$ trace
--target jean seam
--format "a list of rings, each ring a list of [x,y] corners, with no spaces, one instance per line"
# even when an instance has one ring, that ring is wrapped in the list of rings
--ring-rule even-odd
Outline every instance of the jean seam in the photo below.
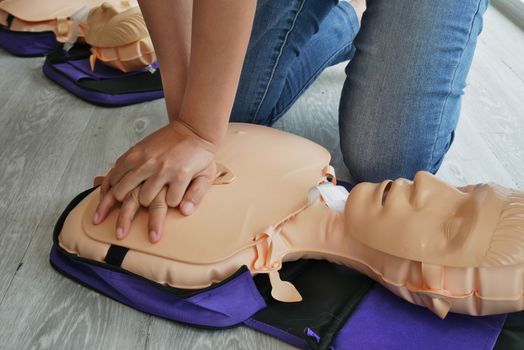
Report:
[[[286,33],[273,67],[273,68],[263,94],[256,110],[251,123],[255,123],[261,108],[264,102],[270,87],[271,83],[273,80],[276,70],[278,66],[285,47],[288,41],[290,33],[294,30],[296,22],[298,17],[302,11],[306,0],[302,0],[299,8],[293,19],[291,26]]]
[[[321,68],[317,69],[312,76],[304,85],[303,87],[287,105],[282,110],[282,111],[270,118],[269,123],[270,125],[274,123],[285,113],[289,110],[289,109],[304,92],[319,76],[322,71],[326,69],[328,64],[331,60],[349,47],[353,45],[353,41],[351,41],[338,50],[325,61]],[[278,105],[278,100],[277,103]]]
[[[466,48],[471,40],[473,29],[474,24],[477,17],[480,11],[482,0],[479,0],[475,14],[473,15],[469,30],[468,38],[466,40],[459,58],[458,63],[454,69],[453,75],[449,85],[449,91],[445,98],[444,102],[441,109],[439,117],[439,123],[433,144],[433,148],[431,154],[429,162],[427,165],[426,169],[430,169],[434,162],[437,143],[442,126],[443,120],[443,114],[450,97],[452,93],[452,88],[455,82],[457,73],[459,69],[461,61],[464,55]]]

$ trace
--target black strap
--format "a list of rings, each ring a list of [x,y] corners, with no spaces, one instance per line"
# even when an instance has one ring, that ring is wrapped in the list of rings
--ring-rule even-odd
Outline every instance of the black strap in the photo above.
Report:
[[[8,14],[6,21],[7,22],[7,26],[8,30],[10,28],[15,17],[12,14]]]
[[[115,245],[111,245],[107,252],[106,256],[105,256],[104,260],[106,263],[111,265],[120,267],[129,249],[121,246]]]

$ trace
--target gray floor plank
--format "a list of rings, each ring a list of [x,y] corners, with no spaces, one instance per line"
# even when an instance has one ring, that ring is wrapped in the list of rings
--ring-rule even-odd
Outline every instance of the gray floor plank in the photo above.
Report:
[[[160,349],[189,349],[189,348],[202,350],[213,349],[262,349],[266,350],[281,349],[285,350],[295,348],[285,343],[242,326],[225,330],[211,330],[197,329],[182,325],[175,325],[171,322],[155,318],[151,321],[147,350]]]
[[[24,254],[47,204],[51,202],[52,194],[70,158],[75,145],[94,109],[92,106],[83,106],[66,94],[52,86],[42,76],[41,72],[36,69],[22,70],[18,73],[27,76],[17,88],[7,103],[0,108],[0,119],[3,125],[0,152],[0,229],[1,233],[0,238],[0,272],[0,299],[4,294],[11,278]],[[19,65],[21,69],[36,63],[34,59],[30,64]],[[0,86],[0,91],[9,90],[9,86]],[[76,118],[71,118],[72,110],[76,111]]]
[[[0,349],[115,349],[119,348],[132,349],[143,349],[146,341],[146,323],[149,316],[138,312],[77,284],[50,269],[48,258],[51,245],[50,234],[52,227],[43,225],[34,232],[35,237],[13,282],[0,308]]]
[[[24,258],[22,267],[18,270],[3,302],[0,306],[0,323],[8,325],[0,328],[0,339],[10,339],[11,343],[6,343],[6,348],[61,348],[65,349],[78,348],[112,348],[123,347],[133,349],[145,348],[147,325],[150,316],[131,309],[65,279],[49,268],[48,256],[51,246],[51,233],[54,222],[69,200],[78,193],[79,188],[90,188],[93,176],[105,172],[108,166],[122,151],[160,126],[144,113],[150,109],[147,103],[139,106],[117,109],[97,109],[96,115],[92,116],[68,159],[67,165],[54,192],[49,202],[58,204],[47,206],[45,213]],[[33,335],[24,338],[22,343],[18,338],[7,336],[14,333]],[[18,293],[22,290],[32,291],[29,293]],[[8,320],[19,320],[14,323]]]

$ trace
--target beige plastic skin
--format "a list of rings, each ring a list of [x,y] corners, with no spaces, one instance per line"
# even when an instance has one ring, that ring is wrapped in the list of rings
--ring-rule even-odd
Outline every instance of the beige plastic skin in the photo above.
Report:
[[[12,15],[21,21],[30,22],[37,22],[53,20],[57,18],[65,18],[69,17],[85,5],[95,6],[99,4],[92,0],[58,0],[50,1],[28,0],[6,0],[0,3],[0,9]]]
[[[520,198],[521,203],[513,204],[509,210],[518,216],[524,213],[522,194],[492,185],[479,185],[456,189],[423,172],[416,175],[414,183],[400,178],[390,185],[362,183],[352,190],[342,215],[327,207],[321,199],[309,205],[306,200],[308,189],[318,184],[329,157],[303,139],[260,126],[232,124],[219,158],[235,176],[235,180],[226,185],[214,185],[194,217],[183,218],[174,210],[169,214],[165,238],[155,246],[147,240],[146,212],[141,212],[127,240],[117,241],[114,237],[116,210],[101,226],[93,226],[90,220],[99,194],[95,191],[77,206],[68,217],[59,238],[61,246],[69,252],[102,262],[111,243],[131,248],[122,264],[122,268],[158,282],[182,288],[201,288],[224,279],[246,264],[252,273],[268,273],[273,287],[272,296],[281,301],[301,301],[300,293],[290,283],[281,281],[278,272],[283,262],[303,258],[323,259],[353,267],[374,279],[407,301],[427,307],[443,318],[449,311],[475,315],[492,314],[522,310],[524,249],[516,251],[504,232],[496,241],[492,232],[500,230],[499,217],[506,215],[503,203],[513,198]],[[513,235],[524,235],[522,224],[510,220],[504,230],[512,229]],[[428,244],[433,244],[441,255],[429,253]],[[502,259],[498,252],[510,249],[508,256]],[[277,151],[266,157],[268,144]],[[250,163],[251,157],[260,161]],[[238,133],[248,136],[242,139]]]
[[[156,58],[152,42],[149,36],[143,16],[138,7],[130,8],[122,12],[109,3],[103,3],[102,5],[91,10],[83,27],[84,29],[86,42],[92,46],[91,66],[94,71],[97,58],[105,64],[125,72],[135,71],[148,66],[154,62]]]

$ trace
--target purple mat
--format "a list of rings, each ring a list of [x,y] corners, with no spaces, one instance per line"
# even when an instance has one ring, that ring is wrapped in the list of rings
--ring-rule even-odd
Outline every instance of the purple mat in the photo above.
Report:
[[[244,322],[245,325],[251,328],[274,337],[289,344],[298,348],[304,349],[308,349],[308,344],[305,340],[287,332],[286,331],[268,324],[259,321],[253,318],[250,318]]]
[[[128,274],[86,263],[69,257],[59,252],[54,245],[50,255],[50,260],[55,269],[108,296],[127,305],[150,314],[185,323],[207,327],[229,327],[243,322],[266,305],[259,293],[248,270],[224,284],[185,299],[174,296],[165,290],[144,279]]]
[[[61,72],[52,67],[50,63],[46,61],[43,66],[43,71],[46,76],[67,90],[85,101],[98,105],[108,107],[116,107],[129,105],[163,98],[164,96],[163,90],[145,92],[112,94],[86,89],[80,86],[75,83],[76,79],[68,76],[66,72]],[[81,71],[75,70],[73,65],[69,65],[67,69],[75,71],[74,77],[78,77],[80,76],[87,77],[87,74]]]
[[[54,32],[42,32],[38,33],[24,32],[14,32],[0,27],[0,46],[12,54],[17,56],[26,57],[44,56],[49,53],[55,50],[58,46]]]
[[[378,284],[373,290],[368,293],[338,335],[333,344],[333,348],[337,350],[348,349],[359,350],[386,349],[390,350],[423,349],[427,350],[456,349],[487,350],[493,348],[503,326],[507,315],[479,316],[469,316],[449,313],[443,321],[426,308],[409,303],[399,298]]]

